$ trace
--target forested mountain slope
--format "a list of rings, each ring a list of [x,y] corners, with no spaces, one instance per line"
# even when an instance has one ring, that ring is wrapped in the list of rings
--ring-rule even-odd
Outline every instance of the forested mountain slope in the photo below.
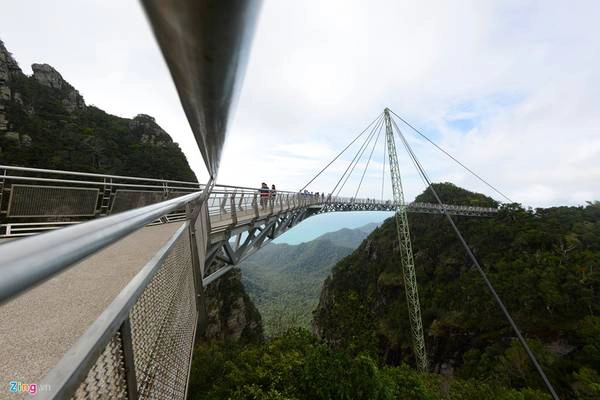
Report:
[[[559,207],[544,209],[526,210],[517,205],[503,206],[497,216],[490,218],[454,217],[460,228],[551,379],[565,398],[600,398],[600,207],[595,202],[584,207]],[[427,347],[432,370],[446,375],[477,379],[517,388],[527,387],[542,388],[540,380],[478,274],[471,264],[443,216],[410,214],[409,218]],[[389,366],[412,361],[411,341],[394,219],[389,219],[369,236],[354,253],[337,264],[324,286],[314,322],[317,331],[332,347],[356,354],[367,351]],[[496,203],[485,196],[463,190],[451,184],[436,184],[444,202],[457,204],[490,205]],[[431,201],[430,193],[423,193],[416,201]]]
[[[355,229],[345,228],[332,232],[326,233],[314,240],[329,240],[335,245],[353,249],[357,248],[368,235],[370,233],[379,225],[375,223],[371,223]]]
[[[32,64],[33,76],[28,76],[23,73],[12,56],[0,40],[0,163],[11,165],[157,178],[196,181],[196,177],[189,166],[185,156],[177,144],[150,116],[141,114],[131,119],[111,115],[94,106],[86,105],[82,96],[52,66],[45,64]]]
[[[311,241],[295,245],[272,243],[258,251],[241,264],[244,285],[260,311],[267,335],[279,334],[291,326],[309,327],[313,311],[317,304],[322,284],[336,262],[351,253],[377,225],[369,224],[355,229],[346,228],[325,234]]]

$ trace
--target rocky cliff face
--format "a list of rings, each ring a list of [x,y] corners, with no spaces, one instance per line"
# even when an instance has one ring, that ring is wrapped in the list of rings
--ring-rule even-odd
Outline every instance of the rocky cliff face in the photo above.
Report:
[[[47,64],[32,64],[33,78],[41,84],[50,88],[61,90],[63,93],[64,97],[62,101],[65,108],[68,112],[72,112],[78,109],[82,109],[86,106],[83,98],[76,89],[75,89],[67,82],[63,79],[59,72],[58,72],[51,66]]]
[[[69,170],[192,181],[196,178],[180,148],[150,115],[141,114],[131,119],[121,118],[108,114],[93,106],[87,106],[82,95],[49,64],[32,64],[32,76],[26,76],[0,40],[0,164]]]
[[[9,84],[9,83],[14,76],[22,73],[17,63],[12,56],[12,54],[8,52],[3,43],[0,39],[0,132],[8,130],[8,122],[6,114],[6,109],[5,102],[9,102],[13,97]]]
[[[257,309],[247,294],[241,281],[241,273],[240,269],[234,269],[209,286],[206,293],[207,297],[208,327],[205,332],[205,339],[214,340],[252,342],[263,339],[263,330],[261,316]]]
[[[166,147],[172,143],[173,143],[171,138],[166,131],[165,131],[156,123],[154,118],[145,114],[139,114],[129,122],[129,129],[137,135],[144,144],[148,143],[155,146],[162,147]]]

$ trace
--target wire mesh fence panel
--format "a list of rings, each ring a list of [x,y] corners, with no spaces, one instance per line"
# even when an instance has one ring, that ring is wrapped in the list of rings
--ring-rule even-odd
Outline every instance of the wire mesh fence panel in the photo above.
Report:
[[[137,208],[167,200],[167,193],[160,191],[124,190],[120,189],[116,191],[114,201],[111,210],[111,214],[115,214],[121,212]]]
[[[12,185],[10,198],[10,202],[8,206],[7,216],[14,217],[40,217],[63,216],[93,216],[95,213],[99,190],[92,188],[77,188],[50,186],[22,185]]]
[[[185,399],[186,387],[196,322],[196,306],[189,235],[183,234],[179,238],[173,248],[156,274],[130,312],[132,331],[135,368],[138,390],[140,399]]]
[[[88,373],[85,379],[81,383],[71,399],[127,399],[127,389],[124,358],[121,336],[118,331],[112,338]]]

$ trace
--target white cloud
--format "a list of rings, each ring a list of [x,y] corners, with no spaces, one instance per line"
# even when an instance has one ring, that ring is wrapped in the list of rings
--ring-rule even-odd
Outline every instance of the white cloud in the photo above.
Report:
[[[278,184],[279,188],[297,190],[387,106],[402,115],[515,200],[533,206],[582,203],[600,197],[600,53],[599,31],[600,3],[592,1],[567,2],[557,1],[422,1],[277,1],[265,1],[243,90],[223,156],[220,179],[223,183],[255,185],[264,180]],[[15,2],[5,6],[0,36],[22,65],[45,61],[55,66],[90,102],[119,115],[130,117],[140,112],[151,114],[181,144],[201,180],[205,178],[203,166],[168,73],[139,5],[114,1],[77,2],[64,0],[52,2]],[[452,180],[471,189],[493,193],[405,130],[419,157],[434,180]],[[408,199],[422,190],[422,184],[404,155],[399,153]],[[382,168],[379,148],[361,193],[380,196],[381,182],[374,168]],[[331,176],[318,179],[313,190],[330,191],[338,177]],[[340,175],[346,167],[341,161],[332,166]],[[360,179],[359,164],[349,194]]]

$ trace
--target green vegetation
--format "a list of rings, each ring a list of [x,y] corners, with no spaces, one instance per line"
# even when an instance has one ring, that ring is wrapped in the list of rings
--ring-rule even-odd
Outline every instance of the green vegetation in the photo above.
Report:
[[[130,120],[108,114],[94,106],[86,106],[77,92],[56,73],[62,83],[60,88],[41,83],[33,76],[27,76],[18,70],[12,72],[7,82],[0,82],[0,87],[5,84],[12,96],[7,100],[0,100],[0,110],[4,106],[9,131],[0,131],[0,163],[11,165],[157,178],[196,181],[196,178],[179,146],[173,142],[169,135],[157,125],[152,117],[142,114]]]
[[[239,344],[224,342],[200,343],[196,349],[190,396],[200,399],[549,399],[539,377],[445,221],[441,216],[410,214],[410,220],[431,374],[419,374],[409,366],[414,364],[394,221],[390,219],[372,233],[352,254],[340,260],[324,285],[314,323],[321,340],[304,330],[292,330],[282,333],[285,322],[270,340]],[[457,222],[540,362],[563,399],[600,400],[600,203],[591,203],[586,206],[527,210],[516,204],[502,206],[498,215],[492,218],[455,217]],[[262,253],[270,260],[269,268],[282,280],[270,301],[276,302],[292,280],[299,281],[305,272],[319,269],[320,252],[327,251],[315,244],[306,265],[295,264],[299,254],[279,250],[278,257]],[[436,186],[445,202],[458,204],[497,205],[492,199],[445,183]],[[291,263],[300,274],[279,274]],[[432,201],[426,192],[416,200]]]
[[[205,292],[208,317],[208,324],[204,334],[205,338],[231,341],[242,343],[257,342],[263,340],[263,327],[260,313],[246,292],[241,280],[241,272],[237,269],[230,272],[207,287]]]
[[[279,244],[270,244],[251,256],[240,266],[243,273],[243,283],[261,313],[266,335],[271,336],[282,334],[291,327],[309,328],[312,317],[312,312],[317,305],[319,296],[323,282],[337,261],[351,253],[377,224],[370,224],[356,229],[343,229],[323,235],[311,241],[297,245]]]
[[[582,207],[559,207],[546,209],[526,210],[516,204],[504,205],[494,218],[476,218],[456,217],[457,223],[517,323],[522,329],[537,357],[563,398],[599,399],[600,393],[600,204],[595,203]],[[474,379],[514,388],[532,388],[542,390],[542,383],[498,308],[485,287],[479,274],[474,270],[443,216],[410,214],[409,218],[428,353],[432,370],[464,379]],[[369,236],[354,253],[337,264],[326,284],[314,319],[319,332],[332,347],[356,356],[365,352],[384,365],[412,364],[411,340],[394,222],[391,218]],[[458,204],[493,205],[494,201],[482,195],[466,191],[449,184],[437,184],[436,188],[445,202]],[[431,201],[429,192],[418,197],[417,201]]]
[[[367,354],[351,355],[347,353],[333,350],[306,331],[300,329],[289,331],[282,336],[266,342],[243,346],[231,343],[200,343],[195,350],[189,392],[191,399],[207,399],[300,400],[339,399],[358,400],[362,399],[451,400],[483,400],[490,399],[513,400],[535,400],[550,399],[547,395],[531,389],[517,390],[503,388],[497,385],[458,379],[447,381],[434,374],[421,375],[406,365],[381,367],[374,358]]]

